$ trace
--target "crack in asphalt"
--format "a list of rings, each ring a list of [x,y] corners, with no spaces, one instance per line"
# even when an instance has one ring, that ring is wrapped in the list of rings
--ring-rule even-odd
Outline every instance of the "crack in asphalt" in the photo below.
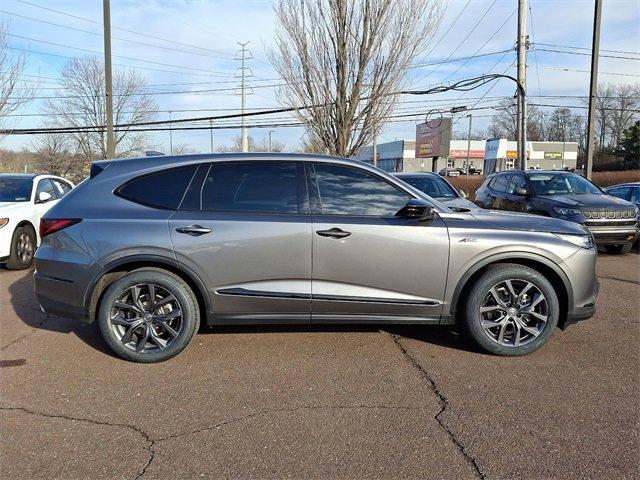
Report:
[[[318,405],[316,406],[305,406],[262,410],[226,420],[213,425],[184,432],[178,432],[162,437],[154,439],[145,431],[132,425],[119,423],[114,423],[60,414],[49,414],[35,411],[22,407],[12,407],[0,406],[0,411],[19,411],[33,415],[42,417],[85,422],[96,425],[107,426],[131,429],[141,435],[146,443],[145,450],[149,452],[149,459],[134,480],[140,480],[145,474],[155,459],[155,447],[160,443],[171,439],[195,434],[207,431],[220,429],[227,425],[255,418],[260,416],[286,412],[287,413],[292,413],[305,410],[311,411],[312,410],[368,409],[389,410],[418,410],[423,408],[421,407],[377,405]]]
[[[622,282],[629,283],[637,285],[640,285],[640,281],[625,279],[609,275],[597,275],[598,279],[599,278],[614,280]]]
[[[404,357],[410,364],[414,368],[418,370],[421,375],[427,382],[430,388],[435,395],[440,406],[440,410],[434,417],[442,429],[447,433],[451,440],[478,477],[484,480],[486,476],[482,471],[477,461],[467,450],[464,444],[444,421],[441,417],[450,407],[449,402],[445,395],[442,393],[434,379],[430,375],[408,351],[402,344],[400,340],[400,336],[384,331],[382,331],[390,336]]]
[[[78,421],[96,425],[130,429],[141,435],[147,444],[143,449],[147,450],[150,454],[149,462],[145,465],[140,474],[135,477],[137,479],[141,477],[153,460],[155,454],[152,449],[155,443],[151,438],[148,433],[141,429],[132,425],[119,423],[95,420],[87,418],[77,417],[61,414],[50,414],[42,412],[38,412],[22,407],[0,406],[0,411],[18,411],[32,415],[48,418],[59,419],[70,421]]]
[[[43,326],[46,321],[51,317],[43,313],[43,317],[41,321],[32,326],[30,330],[26,333],[13,340],[0,348],[0,351],[2,351],[21,340],[31,335],[36,332],[39,328]],[[32,309],[40,312],[40,310],[34,307],[30,306],[22,306],[20,307]]]

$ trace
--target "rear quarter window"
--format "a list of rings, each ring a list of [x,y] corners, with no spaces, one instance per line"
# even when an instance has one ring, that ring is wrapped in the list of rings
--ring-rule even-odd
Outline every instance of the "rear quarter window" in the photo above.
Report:
[[[176,210],[179,206],[185,192],[196,170],[197,165],[190,165],[186,166],[163,170],[140,176],[128,181],[113,192],[118,196],[130,201],[147,206],[155,208]]]

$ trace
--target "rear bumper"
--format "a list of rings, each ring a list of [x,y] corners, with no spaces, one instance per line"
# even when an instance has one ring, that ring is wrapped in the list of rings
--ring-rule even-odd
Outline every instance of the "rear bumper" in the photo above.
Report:
[[[36,271],[33,276],[35,293],[40,306],[43,312],[67,318],[82,320],[87,322],[87,313],[83,306],[75,300],[75,293],[76,287],[72,281],[48,276],[40,273]]]

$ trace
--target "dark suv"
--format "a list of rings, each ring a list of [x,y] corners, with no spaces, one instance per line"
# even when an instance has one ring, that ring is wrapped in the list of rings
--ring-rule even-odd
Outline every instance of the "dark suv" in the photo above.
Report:
[[[584,225],[591,231],[598,246],[602,246],[610,253],[628,253],[638,236],[639,218],[639,208],[627,201],[608,195],[586,179],[572,172],[534,170],[536,171],[505,171],[489,175],[476,193],[475,204],[484,208],[530,213],[572,221]]]

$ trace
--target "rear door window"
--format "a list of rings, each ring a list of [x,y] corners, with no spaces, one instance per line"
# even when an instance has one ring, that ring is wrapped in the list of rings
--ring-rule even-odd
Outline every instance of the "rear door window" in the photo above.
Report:
[[[201,189],[201,210],[213,211],[244,212],[284,214],[296,214],[300,212],[302,183],[299,174],[299,162],[287,161],[241,161],[212,163]]]
[[[55,187],[57,192],[58,198],[62,198],[65,195],[70,191],[71,191],[71,185],[66,182],[56,179],[51,179],[51,180]]]
[[[137,177],[127,182],[116,190],[116,195],[136,203],[155,208],[176,210],[179,206],[185,191],[190,182],[198,165],[188,165],[181,167],[173,168],[159,171]]]
[[[518,174],[513,174],[509,183],[508,190],[508,194],[514,194],[516,190],[521,189],[527,189],[527,183],[526,179],[524,175]]]

